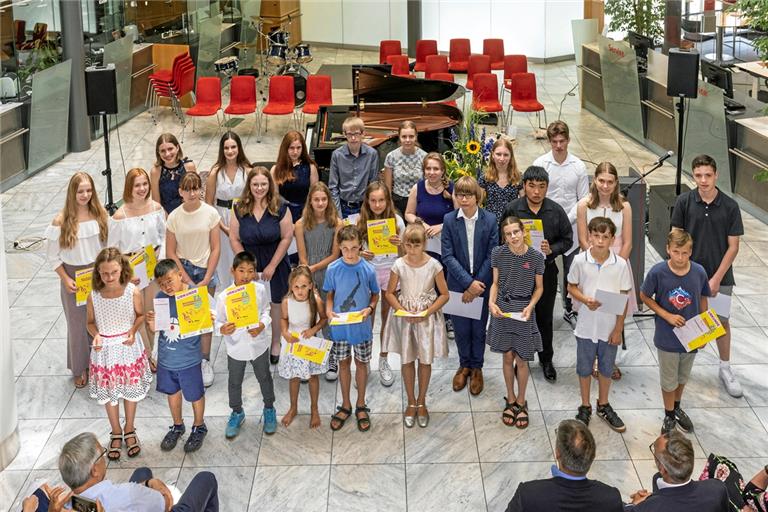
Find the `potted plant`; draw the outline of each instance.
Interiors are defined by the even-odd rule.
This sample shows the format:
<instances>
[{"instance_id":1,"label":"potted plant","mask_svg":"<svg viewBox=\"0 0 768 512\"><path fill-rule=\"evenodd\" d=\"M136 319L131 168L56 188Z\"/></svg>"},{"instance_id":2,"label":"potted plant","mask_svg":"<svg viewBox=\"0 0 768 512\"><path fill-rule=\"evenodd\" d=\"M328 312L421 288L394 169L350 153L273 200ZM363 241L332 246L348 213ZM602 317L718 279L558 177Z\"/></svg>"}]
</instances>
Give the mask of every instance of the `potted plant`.
<instances>
[{"instance_id":1,"label":"potted plant","mask_svg":"<svg viewBox=\"0 0 768 512\"><path fill-rule=\"evenodd\" d=\"M765 34L768 30L768 2L765 0L740 0L732 6L733 10L739 12L741 16L749 20L750 26L760 29ZM764 35L752 41L759 56L764 62L768 61L768 35Z\"/></svg>"},{"instance_id":2,"label":"potted plant","mask_svg":"<svg viewBox=\"0 0 768 512\"><path fill-rule=\"evenodd\" d=\"M604 13L611 18L608 31L632 31L645 36L653 40L657 40L663 36L663 21L665 10L665 0L605 0ZM766 0L753 0L757 2Z\"/></svg>"}]
</instances>

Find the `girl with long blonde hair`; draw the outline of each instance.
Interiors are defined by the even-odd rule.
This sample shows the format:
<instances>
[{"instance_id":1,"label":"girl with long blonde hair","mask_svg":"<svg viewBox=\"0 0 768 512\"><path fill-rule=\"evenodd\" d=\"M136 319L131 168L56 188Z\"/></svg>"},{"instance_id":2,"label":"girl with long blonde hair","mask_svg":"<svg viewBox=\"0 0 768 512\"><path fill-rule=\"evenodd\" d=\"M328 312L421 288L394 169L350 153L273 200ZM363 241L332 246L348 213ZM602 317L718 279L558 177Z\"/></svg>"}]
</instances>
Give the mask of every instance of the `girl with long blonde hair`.
<instances>
[{"instance_id":1,"label":"girl with long blonde hair","mask_svg":"<svg viewBox=\"0 0 768 512\"><path fill-rule=\"evenodd\" d=\"M501 137L492 145L490 159L483 173L478 179L478 184L485 190L486 200L485 208L496 215L497 222L501 222L502 213L509 202L519 197L523 188L522 177L516 163L512 142L505 137Z\"/></svg>"},{"instance_id":2,"label":"girl with long blonde hair","mask_svg":"<svg viewBox=\"0 0 768 512\"><path fill-rule=\"evenodd\" d=\"M46 256L51 267L58 275L61 281L60 294L67 325L67 365L74 377L74 383L77 388L83 388L88 381L90 338L86 330L87 313L84 303L77 305L77 295L76 272L91 268L99 252L107 241L108 235L108 214L99 201L93 180L89 174L81 171L76 173L70 178L64 207L44 232L47 242Z\"/></svg>"}]
</instances>

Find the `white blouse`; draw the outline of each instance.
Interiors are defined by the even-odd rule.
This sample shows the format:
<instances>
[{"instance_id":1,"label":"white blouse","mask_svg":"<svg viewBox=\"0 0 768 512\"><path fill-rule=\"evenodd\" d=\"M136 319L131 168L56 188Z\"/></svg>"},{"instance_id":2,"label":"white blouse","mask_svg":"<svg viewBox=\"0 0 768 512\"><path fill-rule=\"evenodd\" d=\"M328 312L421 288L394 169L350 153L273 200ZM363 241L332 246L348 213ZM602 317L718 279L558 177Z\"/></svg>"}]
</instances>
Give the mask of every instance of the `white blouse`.
<instances>
[{"instance_id":1,"label":"white blouse","mask_svg":"<svg viewBox=\"0 0 768 512\"><path fill-rule=\"evenodd\" d=\"M100 239L99 223L95 220L79 222L76 242L72 248L65 249L61 248L59 241L61 234L60 226L48 225L44 235L47 239L46 256L51 268L55 270L64 263L75 266L85 265L93 263L104 246Z\"/></svg>"},{"instance_id":2,"label":"white blouse","mask_svg":"<svg viewBox=\"0 0 768 512\"><path fill-rule=\"evenodd\" d=\"M146 246L151 245L157 248L165 245L166 230L165 213L162 207L148 214L116 220L110 217L109 224L108 246L117 248L124 254L139 252Z\"/></svg>"}]
</instances>

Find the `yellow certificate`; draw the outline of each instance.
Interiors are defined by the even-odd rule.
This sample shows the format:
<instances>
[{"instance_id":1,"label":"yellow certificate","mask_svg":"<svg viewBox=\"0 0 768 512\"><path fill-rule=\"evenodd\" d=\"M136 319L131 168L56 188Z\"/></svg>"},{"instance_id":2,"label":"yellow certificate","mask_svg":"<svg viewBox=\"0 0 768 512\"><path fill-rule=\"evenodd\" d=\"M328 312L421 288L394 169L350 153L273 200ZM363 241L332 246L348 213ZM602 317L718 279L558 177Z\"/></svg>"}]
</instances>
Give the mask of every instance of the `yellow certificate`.
<instances>
[{"instance_id":1,"label":"yellow certificate","mask_svg":"<svg viewBox=\"0 0 768 512\"><path fill-rule=\"evenodd\" d=\"M340 313L336 313L336 316L330 320L330 325L344 325L360 323L364 320L362 312L358 311L356 312Z\"/></svg>"},{"instance_id":2,"label":"yellow certificate","mask_svg":"<svg viewBox=\"0 0 768 512\"><path fill-rule=\"evenodd\" d=\"M180 337L184 338L213 331L213 325L209 305L209 301L207 287L202 287L194 288L178 294L175 297L180 333Z\"/></svg>"},{"instance_id":3,"label":"yellow certificate","mask_svg":"<svg viewBox=\"0 0 768 512\"><path fill-rule=\"evenodd\" d=\"M419 312L413 313L403 310L399 309L394 313L394 316L399 317L412 318L427 317L427 310Z\"/></svg>"},{"instance_id":4,"label":"yellow certificate","mask_svg":"<svg viewBox=\"0 0 768 512\"><path fill-rule=\"evenodd\" d=\"M389 241L391 236L397 235L396 221L393 217L388 219L374 220L368 221L367 226L368 244L370 251L377 255L385 255L389 254L398 255L397 247Z\"/></svg>"},{"instance_id":5,"label":"yellow certificate","mask_svg":"<svg viewBox=\"0 0 768 512\"><path fill-rule=\"evenodd\" d=\"M333 343L330 341L317 337L313 337L306 339L301 338L298 333L290 333L299 338L300 341L289 344L289 353L297 358L306 360L315 364L322 365L326 363L330 353Z\"/></svg>"},{"instance_id":6,"label":"yellow certificate","mask_svg":"<svg viewBox=\"0 0 768 512\"><path fill-rule=\"evenodd\" d=\"M251 328L259 325L259 313L255 287L253 282L244 285L232 287L227 290L225 297L225 304L227 321L234 323L236 328Z\"/></svg>"},{"instance_id":7,"label":"yellow certificate","mask_svg":"<svg viewBox=\"0 0 768 512\"><path fill-rule=\"evenodd\" d=\"M690 352L699 348L725 334L725 329L719 319L714 309L710 309L687 321L683 327L677 327L672 329L687 352Z\"/></svg>"},{"instance_id":8,"label":"yellow certificate","mask_svg":"<svg viewBox=\"0 0 768 512\"><path fill-rule=\"evenodd\" d=\"M157 263L157 258L154 246L149 245L144 248L144 259L146 263L146 269L149 281L154 280L154 273L155 267Z\"/></svg>"},{"instance_id":9,"label":"yellow certificate","mask_svg":"<svg viewBox=\"0 0 768 512\"><path fill-rule=\"evenodd\" d=\"M92 289L93 268L86 269L75 271L75 281L77 289L76 294L76 306L82 306L86 304L88 295L89 295Z\"/></svg>"}]
</instances>

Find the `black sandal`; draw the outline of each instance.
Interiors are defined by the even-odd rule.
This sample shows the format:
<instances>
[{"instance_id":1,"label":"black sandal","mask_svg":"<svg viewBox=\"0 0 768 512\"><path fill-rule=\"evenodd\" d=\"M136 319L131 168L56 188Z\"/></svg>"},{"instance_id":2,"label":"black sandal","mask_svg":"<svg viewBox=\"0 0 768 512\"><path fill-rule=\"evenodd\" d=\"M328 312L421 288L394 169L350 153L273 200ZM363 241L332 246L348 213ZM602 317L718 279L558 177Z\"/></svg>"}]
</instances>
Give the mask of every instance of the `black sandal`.
<instances>
[{"instance_id":1,"label":"black sandal","mask_svg":"<svg viewBox=\"0 0 768 512\"><path fill-rule=\"evenodd\" d=\"M358 430L362 432L366 432L370 430L371 426L370 415L369 417L370 410L367 406L363 405L365 406L355 408L355 413L357 424ZM366 415L362 417L358 415L362 413Z\"/></svg>"},{"instance_id":2,"label":"black sandal","mask_svg":"<svg viewBox=\"0 0 768 512\"><path fill-rule=\"evenodd\" d=\"M141 446L138 438L134 429L133 431L124 433L123 438L126 444L127 448L127 454L129 458L133 458L139 455L141 451ZM134 444L129 444L128 441L130 439L134 440Z\"/></svg>"},{"instance_id":3,"label":"black sandal","mask_svg":"<svg viewBox=\"0 0 768 512\"><path fill-rule=\"evenodd\" d=\"M515 423L515 427L521 430L527 428L529 424L528 406L527 401L522 405L515 402L515 405L517 409L517 413Z\"/></svg>"},{"instance_id":4,"label":"black sandal","mask_svg":"<svg viewBox=\"0 0 768 512\"><path fill-rule=\"evenodd\" d=\"M107 458L111 461L119 461L121 455L121 451L123 442L123 433L118 434L110 433L110 442L109 447L107 453ZM119 443L116 447L113 445L114 441L119 441Z\"/></svg>"},{"instance_id":5,"label":"black sandal","mask_svg":"<svg viewBox=\"0 0 768 512\"><path fill-rule=\"evenodd\" d=\"M505 405L502 416L502 421L506 426L511 427L515 425L516 418L516 414L514 406L514 403L509 403L507 397L504 397ZM512 413L506 412L508 411L512 411ZM511 422L507 422L507 420L511 420Z\"/></svg>"},{"instance_id":6,"label":"black sandal","mask_svg":"<svg viewBox=\"0 0 768 512\"><path fill-rule=\"evenodd\" d=\"M337 413L332 415L330 426L332 431L337 431L341 429L344 425L347 419L352 415L352 411L350 409L339 406L337 408ZM346 416L342 417L338 415L343 412ZM334 420L337 422L334 428Z\"/></svg>"}]
</instances>

